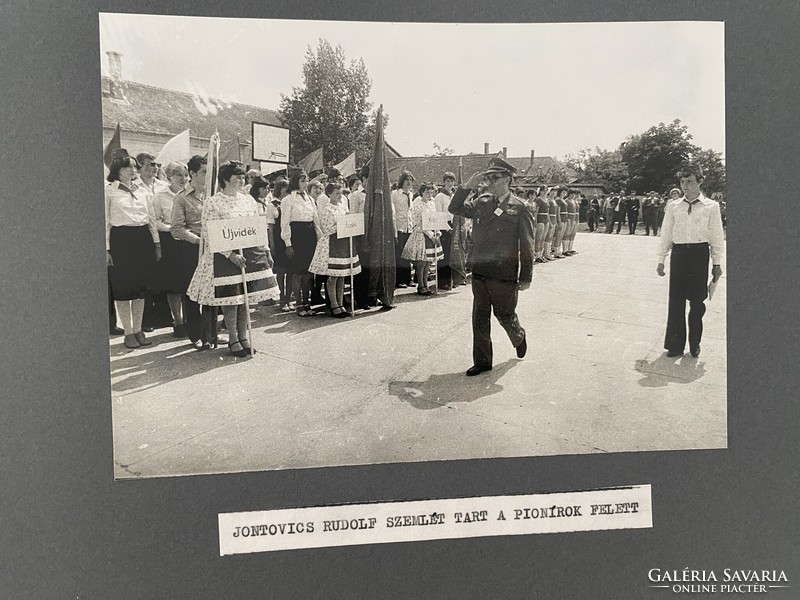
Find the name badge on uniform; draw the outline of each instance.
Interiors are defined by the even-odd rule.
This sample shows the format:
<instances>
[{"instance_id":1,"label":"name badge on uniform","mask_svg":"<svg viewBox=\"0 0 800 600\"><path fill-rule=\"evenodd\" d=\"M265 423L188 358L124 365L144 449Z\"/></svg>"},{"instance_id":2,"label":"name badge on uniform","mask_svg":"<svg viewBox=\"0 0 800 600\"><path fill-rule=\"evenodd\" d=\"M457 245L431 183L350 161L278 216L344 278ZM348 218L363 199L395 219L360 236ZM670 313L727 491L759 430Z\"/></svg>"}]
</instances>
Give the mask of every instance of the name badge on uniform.
<instances>
[{"instance_id":1,"label":"name badge on uniform","mask_svg":"<svg viewBox=\"0 0 800 600\"><path fill-rule=\"evenodd\" d=\"M495 209L494 213L496 216L500 216L503 214L503 210L502 209L498 207L499 208Z\"/></svg>"}]
</instances>

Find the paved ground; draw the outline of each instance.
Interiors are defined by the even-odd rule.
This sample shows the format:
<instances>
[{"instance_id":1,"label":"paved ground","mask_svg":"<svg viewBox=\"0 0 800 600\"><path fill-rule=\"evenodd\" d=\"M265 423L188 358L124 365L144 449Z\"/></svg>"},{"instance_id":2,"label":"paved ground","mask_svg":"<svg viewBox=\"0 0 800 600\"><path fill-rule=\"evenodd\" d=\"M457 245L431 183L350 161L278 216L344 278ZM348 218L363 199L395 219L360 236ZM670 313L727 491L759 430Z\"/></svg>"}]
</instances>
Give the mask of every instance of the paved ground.
<instances>
[{"instance_id":1,"label":"paved ground","mask_svg":"<svg viewBox=\"0 0 800 600\"><path fill-rule=\"evenodd\" d=\"M127 351L120 336L110 339L116 476L125 478L376 463L475 458L727 447L726 402L725 277L708 305L701 357L667 358L662 349L668 281L655 275L656 237L579 233L576 243L577 256L535 267L533 288L520 295L519 316L528 333L530 350L525 360L518 360L502 328L493 320L495 369L474 379L463 376L471 362L470 287L425 299L412 294L400 295L396 311L359 313L355 319L337 320L322 316L303 319L266 308L253 312L256 357L237 360L222 349L198 353L163 329L152 334L153 347Z\"/></svg>"}]
</instances>

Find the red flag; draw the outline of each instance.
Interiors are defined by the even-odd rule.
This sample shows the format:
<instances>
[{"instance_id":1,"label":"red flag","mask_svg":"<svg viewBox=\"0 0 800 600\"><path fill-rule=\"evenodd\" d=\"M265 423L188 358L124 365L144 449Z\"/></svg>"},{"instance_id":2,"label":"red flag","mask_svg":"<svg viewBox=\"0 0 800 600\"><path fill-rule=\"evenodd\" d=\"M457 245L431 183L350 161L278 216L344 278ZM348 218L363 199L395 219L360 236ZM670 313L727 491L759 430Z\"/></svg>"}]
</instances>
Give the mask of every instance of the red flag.
<instances>
[{"instance_id":1,"label":"red flag","mask_svg":"<svg viewBox=\"0 0 800 600\"><path fill-rule=\"evenodd\" d=\"M314 172L323 170L324 165L323 160L323 149L321 146L320 148L312 152L306 157L299 161L298 166L302 168L306 173L310 175Z\"/></svg>"},{"instance_id":2,"label":"red flag","mask_svg":"<svg viewBox=\"0 0 800 600\"><path fill-rule=\"evenodd\" d=\"M396 279L395 249L396 235L393 215L386 149L384 142L382 104L378 110L376 121L376 133L370 165L370 173L368 178L364 211L365 215L365 239L370 255L369 262L370 270L369 295L378 298L386 306L392 306Z\"/></svg>"},{"instance_id":3,"label":"red flag","mask_svg":"<svg viewBox=\"0 0 800 600\"><path fill-rule=\"evenodd\" d=\"M120 125L117 123L115 132L104 150L103 156L103 160L106 167L110 168L111 163L115 157L116 152L121 149L121 142Z\"/></svg>"},{"instance_id":4,"label":"red flag","mask_svg":"<svg viewBox=\"0 0 800 600\"><path fill-rule=\"evenodd\" d=\"M219 164L222 164L228 161L233 160L241 162L240 143L237 135L237 138L221 144L219 151Z\"/></svg>"}]
</instances>

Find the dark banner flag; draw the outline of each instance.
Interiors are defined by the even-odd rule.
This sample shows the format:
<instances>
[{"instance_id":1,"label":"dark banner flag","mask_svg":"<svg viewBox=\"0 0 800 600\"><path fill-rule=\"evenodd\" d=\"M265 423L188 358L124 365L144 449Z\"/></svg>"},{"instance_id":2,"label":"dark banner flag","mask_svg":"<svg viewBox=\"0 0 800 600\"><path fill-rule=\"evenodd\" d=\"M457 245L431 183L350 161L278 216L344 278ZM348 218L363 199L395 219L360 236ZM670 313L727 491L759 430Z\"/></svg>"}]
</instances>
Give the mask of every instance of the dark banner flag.
<instances>
[{"instance_id":1,"label":"dark banner flag","mask_svg":"<svg viewBox=\"0 0 800 600\"><path fill-rule=\"evenodd\" d=\"M313 173L323 170L324 165L323 160L323 149L321 146L319 149L315 150L298 162L298 166L305 170L309 177Z\"/></svg>"},{"instance_id":2,"label":"dark banner flag","mask_svg":"<svg viewBox=\"0 0 800 600\"><path fill-rule=\"evenodd\" d=\"M369 296L378 298L385 306L392 306L396 279L395 250L396 237L391 198L391 191L383 129L382 104L378 110L376 121L376 133L370 165L370 172L367 184L365 207L365 238L370 251L370 266Z\"/></svg>"},{"instance_id":3,"label":"dark banner flag","mask_svg":"<svg viewBox=\"0 0 800 600\"><path fill-rule=\"evenodd\" d=\"M117 123L116 129L114 134L104 150L103 159L105 165L110 169L111 162L112 162L116 155L116 151L121 150L121 136L119 123Z\"/></svg>"}]
</instances>

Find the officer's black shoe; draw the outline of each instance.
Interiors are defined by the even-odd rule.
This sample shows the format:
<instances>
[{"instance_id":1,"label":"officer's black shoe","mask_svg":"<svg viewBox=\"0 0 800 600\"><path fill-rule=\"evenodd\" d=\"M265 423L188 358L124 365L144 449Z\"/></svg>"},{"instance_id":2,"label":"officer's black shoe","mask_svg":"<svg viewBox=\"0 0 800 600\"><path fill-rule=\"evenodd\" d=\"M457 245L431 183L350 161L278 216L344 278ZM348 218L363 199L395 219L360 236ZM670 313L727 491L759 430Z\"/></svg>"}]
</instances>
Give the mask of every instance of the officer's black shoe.
<instances>
[{"instance_id":1,"label":"officer's black shoe","mask_svg":"<svg viewBox=\"0 0 800 600\"><path fill-rule=\"evenodd\" d=\"M666 355L668 356L666 357L676 357L681 356L683 355L683 351L675 350L668 350Z\"/></svg>"},{"instance_id":2,"label":"officer's black shoe","mask_svg":"<svg viewBox=\"0 0 800 600\"><path fill-rule=\"evenodd\" d=\"M522 359L526 355L527 349L527 340L525 336L520 344L516 347L516 354L518 358Z\"/></svg>"},{"instance_id":3,"label":"officer's black shoe","mask_svg":"<svg viewBox=\"0 0 800 600\"><path fill-rule=\"evenodd\" d=\"M696 358L699 357L701 349L699 344L695 345L691 345L690 348L690 352L691 356Z\"/></svg>"},{"instance_id":4,"label":"officer's black shoe","mask_svg":"<svg viewBox=\"0 0 800 600\"><path fill-rule=\"evenodd\" d=\"M492 370L492 366L478 365L474 365L467 370L466 373L467 376L475 376L486 371Z\"/></svg>"}]
</instances>

